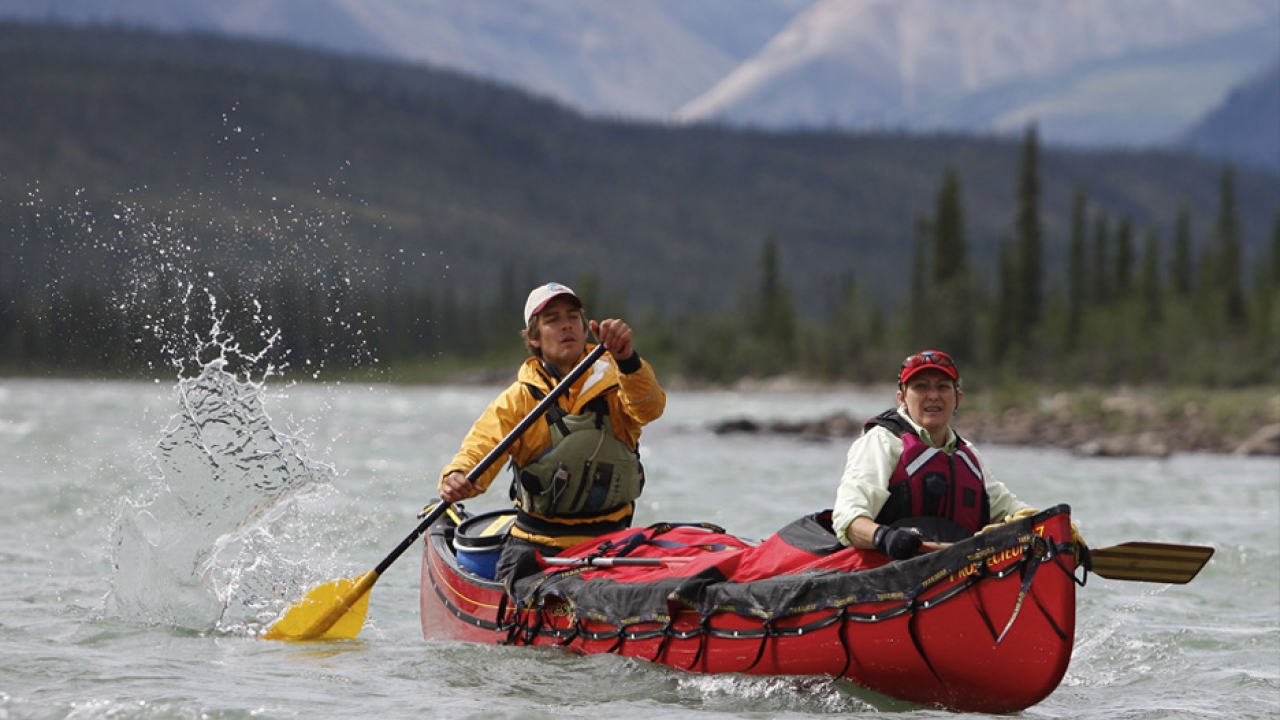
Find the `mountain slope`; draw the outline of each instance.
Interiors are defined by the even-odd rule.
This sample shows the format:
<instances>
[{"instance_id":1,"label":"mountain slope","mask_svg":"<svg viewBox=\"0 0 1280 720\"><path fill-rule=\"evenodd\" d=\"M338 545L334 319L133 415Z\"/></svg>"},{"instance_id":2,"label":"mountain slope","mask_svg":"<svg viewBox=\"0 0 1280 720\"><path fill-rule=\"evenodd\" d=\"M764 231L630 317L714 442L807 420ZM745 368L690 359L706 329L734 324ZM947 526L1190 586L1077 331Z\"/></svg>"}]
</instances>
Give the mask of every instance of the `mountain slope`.
<instances>
[{"instance_id":1,"label":"mountain slope","mask_svg":"<svg viewBox=\"0 0 1280 720\"><path fill-rule=\"evenodd\" d=\"M1229 88L1280 53L1280 5L1273 0L1228 0L1211 4L1190 0L1085 0L1033 3L1014 0L976 0L959 4L941 0L825 0L803 13L756 55L676 114L682 121L719 121L773 128L822 126L1002 131L1038 118L1048 140L1095 144L1165 141L1220 102ZM1232 42L1208 57L1199 46L1219 35L1230 35ZM1155 134L1148 130L1153 118L1159 122Z\"/></svg>"},{"instance_id":2,"label":"mountain slope","mask_svg":"<svg viewBox=\"0 0 1280 720\"><path fill-rule=\"evenodd\" d=\"M776 236L783 272L806 312L822 312L836 281L850 274L886 304L898 301L908 274L915 218L930 213L943 171L953 166L961 177L973 264L985 274L1012 222L1018 143L942 136L757 133L725 129L662 127L592 120L502 87L447 73L241 41L101 29L76 31L0 24L0 218L6 259L0 282L61 283L80 275L135 271L142 265L171 261L157 250L172 242L192 264L220 274L255 274L265 283L300 266L338 264L366 282L397 282L476 297L492 297L503 274L569 281L594 272L634 308L717 308L737 301L738 288L755 281L763 239ZM1081 185L1114 217L1124 212L1137 226L1169 227L1181 201L1188 201L1199 237L1216 210L1219 165L1170 153L1084 153L1047 151L1042 170L1048 272L1061 261L1072 193ZM1280 178L1241 172L1236 182L1247 258L1260 254L1280 192ZM74 229L92 217L93 232Z\"/></svg>"},{"instance_id":3,"label":"mountain slope","mask_svg":"<svg viewBox=\"0 0 1280 720\"><path fill-rule=\"evenodd\" d=\"M0 16L38 21L54 19L75 23L114 24L170 30L212 31L233 36L276 40L351 54L427 63L510 84L596 115L662 119L707 88L761 46L794 15L815 0L752 0L751 12L742 12L740 0L645 0L641 2L601 2L587 0L208 0L0 0Z\"/></svg>"},{"instance_id":4,"label":"mountain slope","mask_svg":"<svg viewBox=\"0 0 1280 720\"><path fill-rule=\"evenodd\" d=\"M1126 53L1119 57L1073 64L1067 69L1030 80L1020 79L995 85L952 101L918 105L888 121L921 130L946 125L984 132L1015 133L1036 119L1045 136L1062 145L1095 146L1103 143L1123 147L1176 146L1188 127L1202 118L1206 109L1221 105L1241 69L1252 67L1256 59L1276 50L1276 33L1266 26L1253 26L1182 45Z\"/></svg>"},{"instance_id":5,"label":"mountain slope","mask_svg":"<svg viewBox=\"0 0 1280 720\"><path fill-rule=\"evenodd\" d=\"M1186 136L1183 144L1190 150L1211 157L1226 157L1243 166L1261 167L1280 174L1280 61L1270 69L1232 93L1220 108L1196 125Z\"/></svg>"},{"instance_id":6,"label":"mountain slope","mask_svg":"<svg viewBox=\"0 0 1280 720\"><path fill-rule=\"evenodd\" d=\"M0 0L0 16L194 30L277 40L358 55L423 62L516 86L595 116L692 122L724 122L770 129L836 127L984 133L1017 131L1034 117L1047 142L1099 146L1167 146L1280 53L1280 0L828 0L629 0L623 3L594 0ZM1230 35L1245 39L1213 57L1203 55L1203 43Z\"/></svg>"}]
</instances>

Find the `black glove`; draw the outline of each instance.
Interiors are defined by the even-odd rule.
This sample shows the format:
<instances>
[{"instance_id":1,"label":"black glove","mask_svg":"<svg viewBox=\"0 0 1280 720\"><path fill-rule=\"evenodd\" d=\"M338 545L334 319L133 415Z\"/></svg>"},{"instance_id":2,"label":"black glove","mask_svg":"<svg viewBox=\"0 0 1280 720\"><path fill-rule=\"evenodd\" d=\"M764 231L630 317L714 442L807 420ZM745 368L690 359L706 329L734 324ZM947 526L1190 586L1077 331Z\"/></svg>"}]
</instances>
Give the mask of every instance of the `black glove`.
<instances>
[{"instance_id":1,"label":"black glove","mask_svg":"<svg viewBox=\"0 0 1280 720\"><path fill-rule=\"evenodd\" d=\"M918 529L913 527L893 527L886 525L881 525L876 531L873 537L873 545L880 552L896 560L903 560L914 556L922 545L923 537Z\"/></svg>"}]
</instances>

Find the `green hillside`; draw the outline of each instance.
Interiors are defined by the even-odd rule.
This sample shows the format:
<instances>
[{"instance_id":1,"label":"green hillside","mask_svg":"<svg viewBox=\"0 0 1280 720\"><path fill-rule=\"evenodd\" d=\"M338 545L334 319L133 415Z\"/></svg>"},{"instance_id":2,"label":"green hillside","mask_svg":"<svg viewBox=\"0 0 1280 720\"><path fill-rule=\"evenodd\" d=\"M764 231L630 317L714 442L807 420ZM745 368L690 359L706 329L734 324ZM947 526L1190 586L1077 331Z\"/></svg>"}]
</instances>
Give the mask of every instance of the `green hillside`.
<instances>
[{"instance_id":1,"label":"green hillside","mask_svg":"<svg viewBox=\"0 0 1280 720\"><path fill-rule=\"evenodd\" d=\"M1014 237L1020 140L822 132L782 134L595 121L509 89L434 70L328 55L300 49L198 36L167 36L113 28L82 29L0 24L0 250L0 299L38 304L107 288L119 300L216 277L221 288L348 287L354 292L419 294L415 312L465 326L471 316L447 309L497 306L514 320L525 288L548 279L599 284L599 295L614 306L671 317L692 311L731 312L759 281L762 247L775 242L778 273L803 317L821 319L837 306L849 279L885 307L901 305L910 277L919 219L931 216L944 173L952 167L961 186L969 261L979 286L994 291L1000 243ZM1045 283L1062 286L1074 193L1083 187L1092 211L1157 234L1158 246L1169 249L1179 208L1187 208L1197 246L1207 245L1218 206L1222 166L1178 154L1149 152L1082 153L1045 148L1039 160ZM1280 178L1241 169L1233 178L1244 265L1266 258L1280 192Z\"/></svg>"},{"instance_id":2,"label":"green hillside","mask_svg":"<svg viewBox=\"0 0 1280 720\"><path fill-rule=\"evenodd\" d=\"M246 210L272 214L283 204L352 216L342 235L353 245L432 254L441 266L416 268L469 289L496 280L495 258L539 274L593 270L622 285L636 305L716 301L752 275L761 240L772 232L782 243L785 275L805 285L838 269L876 280L886 290L904 279L913 219L927 210L945 166L955 165L967 190L969 229L975 255L989 266L997 240L1013 220L1015 142L824 133L778 135L595 122L502 88L424 69L353 60L261 44L106 30L67 30L6 25L0 41L0 130L4 197L12 203L39 181L45 203L62 204L75 190L92 201L124 198L155 211L178 207L202 193L212 221L224 224ZM1044 164L1047 232L1062 243L1071 191L1084 182L1092 197L1132 216L1135 224L1169 227L1178 201L1187 199L1196 218L1212 217L1219 167L1175 155L1046 153ZM1239 185L1248 248L1260 249L1280 187L1278 179L1241 175Z\"/></svg>"}]
</instances>

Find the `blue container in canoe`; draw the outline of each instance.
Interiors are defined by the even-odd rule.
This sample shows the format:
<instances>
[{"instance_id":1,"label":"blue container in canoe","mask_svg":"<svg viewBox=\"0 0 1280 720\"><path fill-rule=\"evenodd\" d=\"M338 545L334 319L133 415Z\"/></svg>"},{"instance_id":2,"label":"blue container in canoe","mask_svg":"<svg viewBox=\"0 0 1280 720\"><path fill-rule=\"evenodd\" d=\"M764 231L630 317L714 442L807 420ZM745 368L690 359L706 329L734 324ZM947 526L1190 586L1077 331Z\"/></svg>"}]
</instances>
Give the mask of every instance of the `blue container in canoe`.
<instances>
[{"instance_id":1,"label":"blue container in canoe","mask_svg":"<svg viewBox=\"0 0 1280 720\"><path fill-rule=\"evenodd\" d=\"M504 510L481 514L466 520L456 528L454 539L454 544L459 565L472 572L487 579L495 579L497 563L510 527L515 520L516 514L514 510Z\"/></svg>"}]
</instances>

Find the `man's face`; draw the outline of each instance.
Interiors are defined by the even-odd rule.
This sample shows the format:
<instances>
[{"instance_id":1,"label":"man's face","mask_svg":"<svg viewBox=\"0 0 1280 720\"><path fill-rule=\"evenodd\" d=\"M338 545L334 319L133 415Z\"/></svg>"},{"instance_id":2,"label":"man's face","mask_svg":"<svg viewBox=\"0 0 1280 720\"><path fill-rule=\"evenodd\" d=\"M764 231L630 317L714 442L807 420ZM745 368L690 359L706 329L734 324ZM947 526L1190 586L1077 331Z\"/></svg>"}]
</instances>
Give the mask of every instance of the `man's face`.
<instances>
[{"instance_id":1,"label":"man's face","mask_svg":"<svg viewBox=\"0 0 1280 720\"><path fill-rule=\"evenodd\" d=\"M572 368L585 351L586 337L585 324L581 309L570 297L559 296L552 299L537 316L537 337L532 339L533 345L541 350L544 359L563 371Z\"/></svg>"},{"instance_id":2,"label":"man's face","mask_svg":"<svg viewBox=\"0 0 1280 720\"><path fill-rule=\"evenodd\" d=\"M946 437L946 428L959 405L963 394L956 385L956 381L940 370L932 369L925 369L913 375L897 394L898 401L906 406L908 415L916 422L927 430L934 441L938 443L944 442Z\"/></svg>"}]
</instances>

